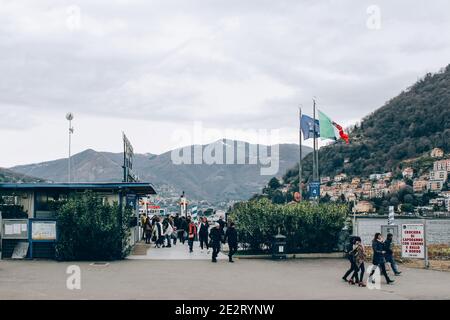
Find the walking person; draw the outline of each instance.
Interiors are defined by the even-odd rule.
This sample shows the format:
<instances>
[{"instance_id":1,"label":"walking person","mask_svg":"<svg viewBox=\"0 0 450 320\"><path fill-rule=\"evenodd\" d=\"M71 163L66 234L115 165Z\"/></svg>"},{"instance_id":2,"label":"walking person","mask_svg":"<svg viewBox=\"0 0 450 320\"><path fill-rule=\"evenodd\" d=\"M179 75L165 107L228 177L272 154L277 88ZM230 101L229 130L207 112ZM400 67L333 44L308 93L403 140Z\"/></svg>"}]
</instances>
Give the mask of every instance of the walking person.
<instances>
[{"instance_id":1,"label":"walking person","mask_svg":"<svg viewBox=\"0 0 450 320\"><path fill-rule=\"evenodd\" d=\"M192 253L193 251L193 244L197 234L197 227L194 221L189 219L188 232L188 238L189 252Z\"/></svg>"},{"instance_id":2,"label":"walking person","mask_svg":"<svg viewBox=\"0 0 450 320\"><path fill-rule=\"evenodd\" d=\"M237 251L238 247L238 242L237 231L236 231L234 222L230 222L229 226L226 231L225 236L225 241L228 241L229 251L229 255L228 253L229 258L229 262L232 263L234 262L232 258L233 256Z\"/></svg>"},{"instance_id":3,"label":"walking person","mask_svg":"<svg viewBox=\"0 0 450 320\"><path fill-rule=\"evenodd\" d=\"M212 246L212 262L215 263L217 262L217 257L220 251L220 249L222 238L222 234L220 228L220 224L216 222L214 228L212 228L209 234L209 238L211 239L210 246L211 248Z\"/></svg>"},{"instance_id":4,"label":"walking person","mask_svg":"<svg viewBox=\"0 0 450 320\"><path fill-rule=\"evenodd\" d=\"M394 272L395 276L399 276L401 273L399 270L394 258L393 245L393 234L389 233L384 243L385 258L387 263L390 263L392 271Z\"/></svg>"},{"instance_id":5,"label":"walking person","mask_svg":"<svg viewBox=\"0 0 450 320\"><path fill-rule=\"evenodd\" d=\"M173 243L176 247L177 239L177 228L175 222L174 217L170 216L168 222L169 220L170 225L171 225L173 230L171 235L170 238L173 239Z\"/></svg>"},{"instance_id":6,"label":"walking person","mask_svg":"<svg viewBox=\"0 0 450 320\"><path fill-rule=\"evenodd\" d=\"M160 247L164 240L163 235L163 228L159 217L155 217L152 235L152 240L153 240L155 244L155 248L160 248Z\"/></svg>"},{"instance_id":7,"label":"walking person","mask_svg":"<svg viewBox=\"0 0 450 320\"><path fill-rule=\"evenodd\" d=\"M348 277L355 269L356 268L354 256L353 251L356 237L355 236L351 236L353 237L350 237L350 241L347 245L345 249L346 256L350 263L350 267L349 268L346 272L342 278L345 282L349 282Z\"/></svg>"},{"instance_id":8,"label":"walking person","mask_svg":"<svg viewBox=\"0 0 450 320\"><path fill-rule=\"evenodd\" d=\"M167 245L166 245L162 247L166 247L170 248L171 246L171 241L173 230L173 228L169 221L169 219L166 219L164 222L165 226L163 227L165 228L163 236L166 241L167 241Z\"/></svg>"},{"instance_id":9,"label":"walking person","mask_svg":"<svg viewBox=\"0 0 450 320\"><path fill-rule=\"evenodd\" d=\"M365 267L364 262L366 258L365 248L364 247L362 243L362 241L360 237L356 237L354 247L352 252L354 259L354 263L355 269L351 279L352 282L353 280L353 284L358 284L359 287L364 287L366 286L363 281L365 271Z\"/></svg>"},{"instance_id":10,"label":"walking person","mask_svg":"<svg viewBox=\"0 0 450 320\"><path fill-rule=\"evenodd\" d=\"M141 215L141 222L142 232L143 230L142 235L142 240L146 240L146 232L145 228L147 221L148 218L146 213L145 213Z\"/></svg>"},{"instance_id":11,"label":"walking person","mask_svg":"<svg viewBox=\"0 0 450 320\"><path fill-rule=\"evenodd\" d=\"M186 219L185 217L181 217L180 219L179 217L179 226L177 226L177 233L179 241L184 245L185 241L185 233L187 230L187 224Z\"/></svg>"},{"instance_id":12,"label":"walking person","mask_svg":"<svg viewBox=\"0 0 450 320\"><path fill-rule=\"evenodd\" d=\"M223 232L226 225L226 222L224 221L222 216L220 216L217 222L218 222L220 226L220 230Z\"/></svg>"},{"instance_id":13,"label":"walking person","mask_svg":"<svg viewBox=\"0 0 450 320\"><path fill-rule=\"evenodd\" d=\"M376 268L380 267L381 271L381 274L385 277L387 284L390 284L394 282L394 280L391 280L388 275L385 266L386 261L384 255L385 255L383 239L381 233L376 233L372 242L373 256L373 264L375 267L372 271L369 277L369 281L371 279L372 283L376 282L375 281L372 277L375 272Z\"/></svg>"},{"instance_id":14,"label":"walking person","mask_svg":"<svg viewBox=\"0 0 450 320\"><path fill-rule=\"evenodd\" d=\"M146 244L150 244L152 235L152 223L150 219L150 218L147 217L145 221L145 223L143 227L144 228L145 238L145 242Z\"/></svg>"},{"instance_id":15,"label":"walking person","mask_svg":"<svg viewBox=\"0 0 450 320\"><path fill-rule=\"evenodd\" d=\"M204 217L201 219L201 223L199 229L199 235L200 247L203 252L204 246L209 251L208 239L209 229L209 225L206 217Z\"/></svg>"}]
</instances>

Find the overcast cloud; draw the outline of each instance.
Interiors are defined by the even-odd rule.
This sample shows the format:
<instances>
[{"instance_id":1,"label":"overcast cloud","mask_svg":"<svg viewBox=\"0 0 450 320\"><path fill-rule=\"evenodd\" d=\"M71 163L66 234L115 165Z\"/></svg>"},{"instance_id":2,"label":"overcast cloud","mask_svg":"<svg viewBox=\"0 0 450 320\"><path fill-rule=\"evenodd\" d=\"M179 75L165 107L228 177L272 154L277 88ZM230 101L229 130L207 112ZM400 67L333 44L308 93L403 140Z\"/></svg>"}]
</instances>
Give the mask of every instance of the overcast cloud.
<instances>
[{"instance_id":1,"label":"overcast cloud","mask_svg":"<svg viewBox=\"0 0 450 320\"><path fill-rule=\"evenodd\" d=\"M224 0L99 1L0 0L0 167L65 157L67 148L67 124L63 116L70 110L75 114L74 152L92 148L99 150L120 151L121 130L126 131L138 152L160 153L169 150L178 143L170 138L173 128L191 129L193 121L202 121L204 126L223 130L227 128L254 128L281 129L280 142L297 142L297 107L300 103L309 111L313 95L317 97L319 107L337 121L345 125L357 121L409 86L427 72L435 72L450 63L450 4L448 0L410 1ZM366 11L370 5L377 5L381 13L380 29L370 29L366 21L374 16Z\"/></svg>"}]
</instances>

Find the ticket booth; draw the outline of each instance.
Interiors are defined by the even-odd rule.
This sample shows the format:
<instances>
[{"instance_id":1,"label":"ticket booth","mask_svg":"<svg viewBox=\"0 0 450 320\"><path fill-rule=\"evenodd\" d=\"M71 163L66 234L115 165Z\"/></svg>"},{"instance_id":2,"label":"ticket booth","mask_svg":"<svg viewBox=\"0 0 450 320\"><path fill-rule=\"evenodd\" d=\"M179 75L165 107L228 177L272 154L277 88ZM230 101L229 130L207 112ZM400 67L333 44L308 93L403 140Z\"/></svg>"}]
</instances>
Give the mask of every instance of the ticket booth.
<instances>
[{"instance_id":1,"label":"ticket booth","mask_svg":"<svg viewBox=\"0 0 450 320\"><path fill-rule=\"evenodd\" d=\"M111 204L116 201L122 208L129 207L134 208L136 220L130 227L131 231L130 244L132 245L139 240L138 224L139 210L138 202L140 197L156 194L154 187L149 183L136 182L136 183L25 183L0 183L0 231L1 258L20 258L21 256L29 258L55 258L55 245L57 241L57 225L55 208L52 204L56 201L64 200L75 195L89 191L94 192L105 201Z\"/></svg>"}]
</instances>

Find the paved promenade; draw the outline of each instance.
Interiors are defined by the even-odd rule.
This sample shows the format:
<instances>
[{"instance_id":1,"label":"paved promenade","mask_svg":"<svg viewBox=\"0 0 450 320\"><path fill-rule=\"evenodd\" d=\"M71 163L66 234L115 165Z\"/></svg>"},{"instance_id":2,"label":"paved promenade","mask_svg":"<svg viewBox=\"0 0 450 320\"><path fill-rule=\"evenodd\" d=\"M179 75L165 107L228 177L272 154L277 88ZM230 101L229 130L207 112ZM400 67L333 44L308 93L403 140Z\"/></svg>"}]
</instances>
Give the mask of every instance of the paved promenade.
<instances>
[{"instance_id":1,"label":"paved promenade","mask_svg":"<svg viewBox=\"0 0 450 320\"><path fill-rule=\"evenodd\" d=\"M133 255L129 256L129 259L134 260L211 260L212 256L212 250L206 250L206 247L203 251L199 246L199 242L194 242L193 251L191 254L186 240L184 246L182 243L178 242L170 248L155 248L154 244L146 245L142 243L137 244L146 248L146 254L138 255ZM218 260L228 259L229 257L219 252ZM138 250L144 252L145 250Z\"/></svg>"},{"instance_id":2,"label":"paved promenade","mask_svg":"<svg viewBox=\"0 0 450 320\"><path fill-rule=\"evenodd\" d=\"M92 265L88 262L73 263L48 261L0 261L0 299L386 299L450 299L450 273L435 271L403 268L403 275L399 277L394 285L382 285L381 290L372 290L350 286L342 281L341 277L347 267L347 261L340 259L297 260L280 261L239 259L233 265L224 259L215 264L207 260L129 260L115 262L102 266ZM81 268L81 290L68 290L66 286L67 275L66 268L74 263Z\"/></svg>"}]
</instances>

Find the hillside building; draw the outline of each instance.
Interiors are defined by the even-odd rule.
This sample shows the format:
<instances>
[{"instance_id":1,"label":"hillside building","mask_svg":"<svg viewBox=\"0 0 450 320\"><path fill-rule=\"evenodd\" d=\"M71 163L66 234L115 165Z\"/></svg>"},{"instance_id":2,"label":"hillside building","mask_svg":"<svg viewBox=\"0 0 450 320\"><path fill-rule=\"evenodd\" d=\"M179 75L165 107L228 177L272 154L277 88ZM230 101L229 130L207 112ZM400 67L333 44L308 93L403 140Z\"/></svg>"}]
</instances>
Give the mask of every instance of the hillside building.
<instances>
[{"instance_id":1,"label":"hillside building","mask_svg":"<svg viewBox=\"0 0 450 320\"><path fill-rule=\"evenodd\" d=\"M445 170L440 170L434 171L430 171L430 180L436 180L447 181L448 177L448 172Z\"/></svg>"},{"instance_id":2,"label":"hillside building","mask_svg":"<svg viewBox=\"0 0 450 320\"><path fill-rule=\"evenodd\" d=\"M429 180L427 184L427 190L433 192L438 192L442 190L443 189L444 181L440 180Z\"/></svg>"},{"instance_id":3,"label":"hillside building","mask_svg":"<svg viewBox=\"0 0 450 320\"><path fill-rule=\"evenodd\" d=\"M353 212L358 213L371 213L375 211L373 204L371 202L362 200L364 201L359 201L353 209Z\"/></svg>"},{"instance_id":4,"label":"hillside building","mask_svg":"<svg viewBox=\"0 0 450 320\"><path fill-rule=\"evenodd\" d=\"M440 158L444 156L444 151L442 149L438 148L434 148L431 152L430 156L433 158Z\"/></svg>"},{"instance_id":5,"label":"hillside building","mask_svg":"<svg viewBox=\"0 0 450 320\"><path fill-rule=\"evenodd\" d=\"M414 176L414 169L410 167L406 168L405 168L402 173L404 179L405 178L412 179Z\"/></svg>"},{"instance_id":6,"label":"hillside building","mask_svg":"<svg viewBox=\"0 0 450 320\"><path fill-rule=\"evenodd\" d=\"M413 192L416 193L423 193L426 189L427 191L428 182L427 180L421 179L415 179L413 183Z\"/></svg>"},{"instance_id":7,"label":"hillside building","mask_svg":"<svg viewBox=\"0 0 450 320\"><path fill-rule=\"evenodd\" d=\"M433 170L436 171L445 171L450 172L450 159L444 159L446 160L435 161L433 166Z\"/></svg>"}]
</instances>

